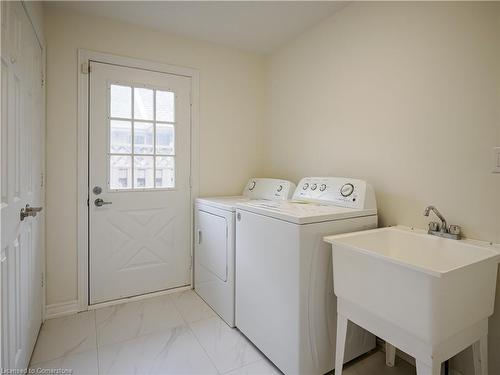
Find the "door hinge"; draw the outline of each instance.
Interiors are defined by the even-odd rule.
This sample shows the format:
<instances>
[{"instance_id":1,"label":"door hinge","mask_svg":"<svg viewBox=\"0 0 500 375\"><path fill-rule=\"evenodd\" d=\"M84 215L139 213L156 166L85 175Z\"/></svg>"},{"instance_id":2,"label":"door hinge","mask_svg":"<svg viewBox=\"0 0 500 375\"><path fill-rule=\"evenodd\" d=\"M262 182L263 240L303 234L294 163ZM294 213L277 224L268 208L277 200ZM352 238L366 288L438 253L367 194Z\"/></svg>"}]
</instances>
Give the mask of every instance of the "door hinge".
<instances>
[{"instance_id":1,"label":"door hinge","mask_svg":"<svg viewBox=\"0 0 500 375\"><path fill-rule=\"evenodd\" d=\"M45 83L45 78L43 72L41 74L41 87L44 87Z\"/></svg>"},{"instance_id":2,"label":"door hinge","mask_svg":"<svg viewBox=\"0 0 500 375\"><path fill-rule=\"evenodd\" d=\"M87 207L89 207L89 199L88 197L86 201Z\"/></svg>"},{"instance_id":3,"label":"door hinge","mask_svg":"<svg viewBox=\"0 0 500 375\"><path fill-rule=\"evenodd\" d=\"M41 286L43 289L44 285L44 274L42 271L41 276Z\"/></svg>"},{"instance_id":4,"label":"door hinge","mask_svg":"<svg viewBox=\"0 0 500 375\"><path fill-rule=\"evenodd\" d=\"M191 254L190 259L190 264L189 268L190 270L193 269L193 257Z\"/></svg>"},{"instance_id":5,"label":"door hinge","mask_svg":"<svg viewBox=\"0 0 500 375\"><path fill-rule=\"evenodd\" d=\"M91 72L91 68L89 63L82 63L81 66L81 73L86 74L90 73Z\"/></svg>"},{"instance_id":6,"label":"door hinge","mask_svg":"<svg viewBox=\"0 0 500 375\"><path fill-rule=\"evenodd\" d=\"M43 172L41 173L40 174L40 187L43 188L44 186L44 176Z\"/></svg>"}]
</instances>

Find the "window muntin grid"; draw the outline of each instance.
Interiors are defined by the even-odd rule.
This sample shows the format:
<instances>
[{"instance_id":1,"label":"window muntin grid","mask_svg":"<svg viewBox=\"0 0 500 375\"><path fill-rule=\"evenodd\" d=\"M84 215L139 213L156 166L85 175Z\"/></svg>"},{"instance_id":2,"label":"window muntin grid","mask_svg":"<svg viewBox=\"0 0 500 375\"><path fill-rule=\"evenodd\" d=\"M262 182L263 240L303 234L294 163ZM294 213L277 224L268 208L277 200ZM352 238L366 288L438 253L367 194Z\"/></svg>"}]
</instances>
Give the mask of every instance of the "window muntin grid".
<instances>
[{"instance_id":1,"label":"window muntin grid","mask_svg":"<svg viewBox=\"0 0 500 375\"><path fill-rule=\"evenodd\" d=\"M110 190L115 191L124 190L131 191L138 191L156 189L175 189L175 94L171 91L149 87L142 85L132 85L112 82L109 86L108 147L108 185Z\"/></svg>"}]
</instances>

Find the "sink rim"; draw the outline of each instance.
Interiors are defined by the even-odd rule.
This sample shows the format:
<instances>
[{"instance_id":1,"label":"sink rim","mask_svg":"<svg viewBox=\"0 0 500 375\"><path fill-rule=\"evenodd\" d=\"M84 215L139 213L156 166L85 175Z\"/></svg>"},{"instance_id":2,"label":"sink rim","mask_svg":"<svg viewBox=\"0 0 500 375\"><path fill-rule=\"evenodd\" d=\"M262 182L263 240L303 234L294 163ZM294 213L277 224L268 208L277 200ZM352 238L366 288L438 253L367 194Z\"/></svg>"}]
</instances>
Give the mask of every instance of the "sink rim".
<instances>
[{"instance_id":1,"label":"sink rim","mask_svg":"<svg viewBox=\"0 0 500 375\"><path fill-rule=\"evenodd\" d=\"M380 232L395 231L403 232L417 236L424 235L428 239L446 241L458 241L429 235L426 230L398 225L368 230L335 235L325 236L323 240L333 245L337 245L346 247L354 251L395 264L420 272L440 278L447 274L457 270L462 269L486 262L493 262L500 263L500 244L483 241L468 239L458 240L459 243L491 252L491 256L487 256L483 259L466 264L453 267L449 269L441 271L424 266L419 265L389 256L376 251L340 241L340 239L358 236L362 233L365 234Z\"/></svg>"}]
</instances>

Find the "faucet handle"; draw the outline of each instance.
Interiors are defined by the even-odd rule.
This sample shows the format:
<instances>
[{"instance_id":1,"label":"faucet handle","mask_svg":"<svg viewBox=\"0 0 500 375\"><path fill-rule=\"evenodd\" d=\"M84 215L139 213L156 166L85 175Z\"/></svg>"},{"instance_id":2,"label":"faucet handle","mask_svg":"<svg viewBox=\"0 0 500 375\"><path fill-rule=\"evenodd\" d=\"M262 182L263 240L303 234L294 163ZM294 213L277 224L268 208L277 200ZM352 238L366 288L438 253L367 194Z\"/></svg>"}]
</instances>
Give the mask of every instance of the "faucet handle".
<instances>
[{"instance_id":1,"label":"faucet handle","mask_svg":"<svg viewBox=\"0 0 500 375\"><path fill-rule=\"evenodd\" d=\"M433 222L429 222L429 231L439 231L440 229L439 223L432 221Z\"/></svg>"},{"instance_id":2,"label":"faucet handle","mask_svg":"<svg viewBox=\"0 0 500 375\"><path fill-rule=\"evenodd\" d=\"M457 225L450 225L448 230L450 234L456 235L460 235L461 231L461 227Z\"/></svg>"}]
</instances>

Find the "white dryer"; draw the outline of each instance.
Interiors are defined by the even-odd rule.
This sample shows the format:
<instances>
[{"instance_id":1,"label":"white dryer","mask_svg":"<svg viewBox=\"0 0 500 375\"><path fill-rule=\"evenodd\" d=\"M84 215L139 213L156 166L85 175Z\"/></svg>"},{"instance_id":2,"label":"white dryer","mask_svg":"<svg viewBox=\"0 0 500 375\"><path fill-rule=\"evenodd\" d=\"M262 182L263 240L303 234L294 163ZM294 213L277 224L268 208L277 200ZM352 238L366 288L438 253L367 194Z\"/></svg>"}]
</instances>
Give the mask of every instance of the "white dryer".
<instances>
[{"instance_id":1,"label":"white dryer","mask_svg":"<svg viewBox=\"0 0 500 375\"><path fill-rule=\"evenodd\" d=\"M317 375L324 374L334 369L334 361L336 334L336 299L334 293L332 272L331 247L322 240L325 235L343 233L373 228L377 227L377 213L375 195L370 185L363 181L349 178L305 178L300 181L291 201L271 202L246 202L237 204L236 243L237 250L236 261L236 325L284 374ZM347 335L345 362L375 348L375 336L352 324Z\"/></svg>"},{"instance_id":2,"label":"white dryer","mask_svg":"<svg viewBox=\"0 0 500 375\"><path fill-rule=\"evenodd\" d=\"M214 310L229 326L234 327L235 313L235 288L234 284L235 276L235 207L237 203L253 200L286 200L290 199L295 189L295 184L289 181L263 178L254 178L249 180L243 191L242 196L197 198L195 208L195 235L194 258L194 287L199 296L207 302Z\"/></svg>"}]
</instances>

